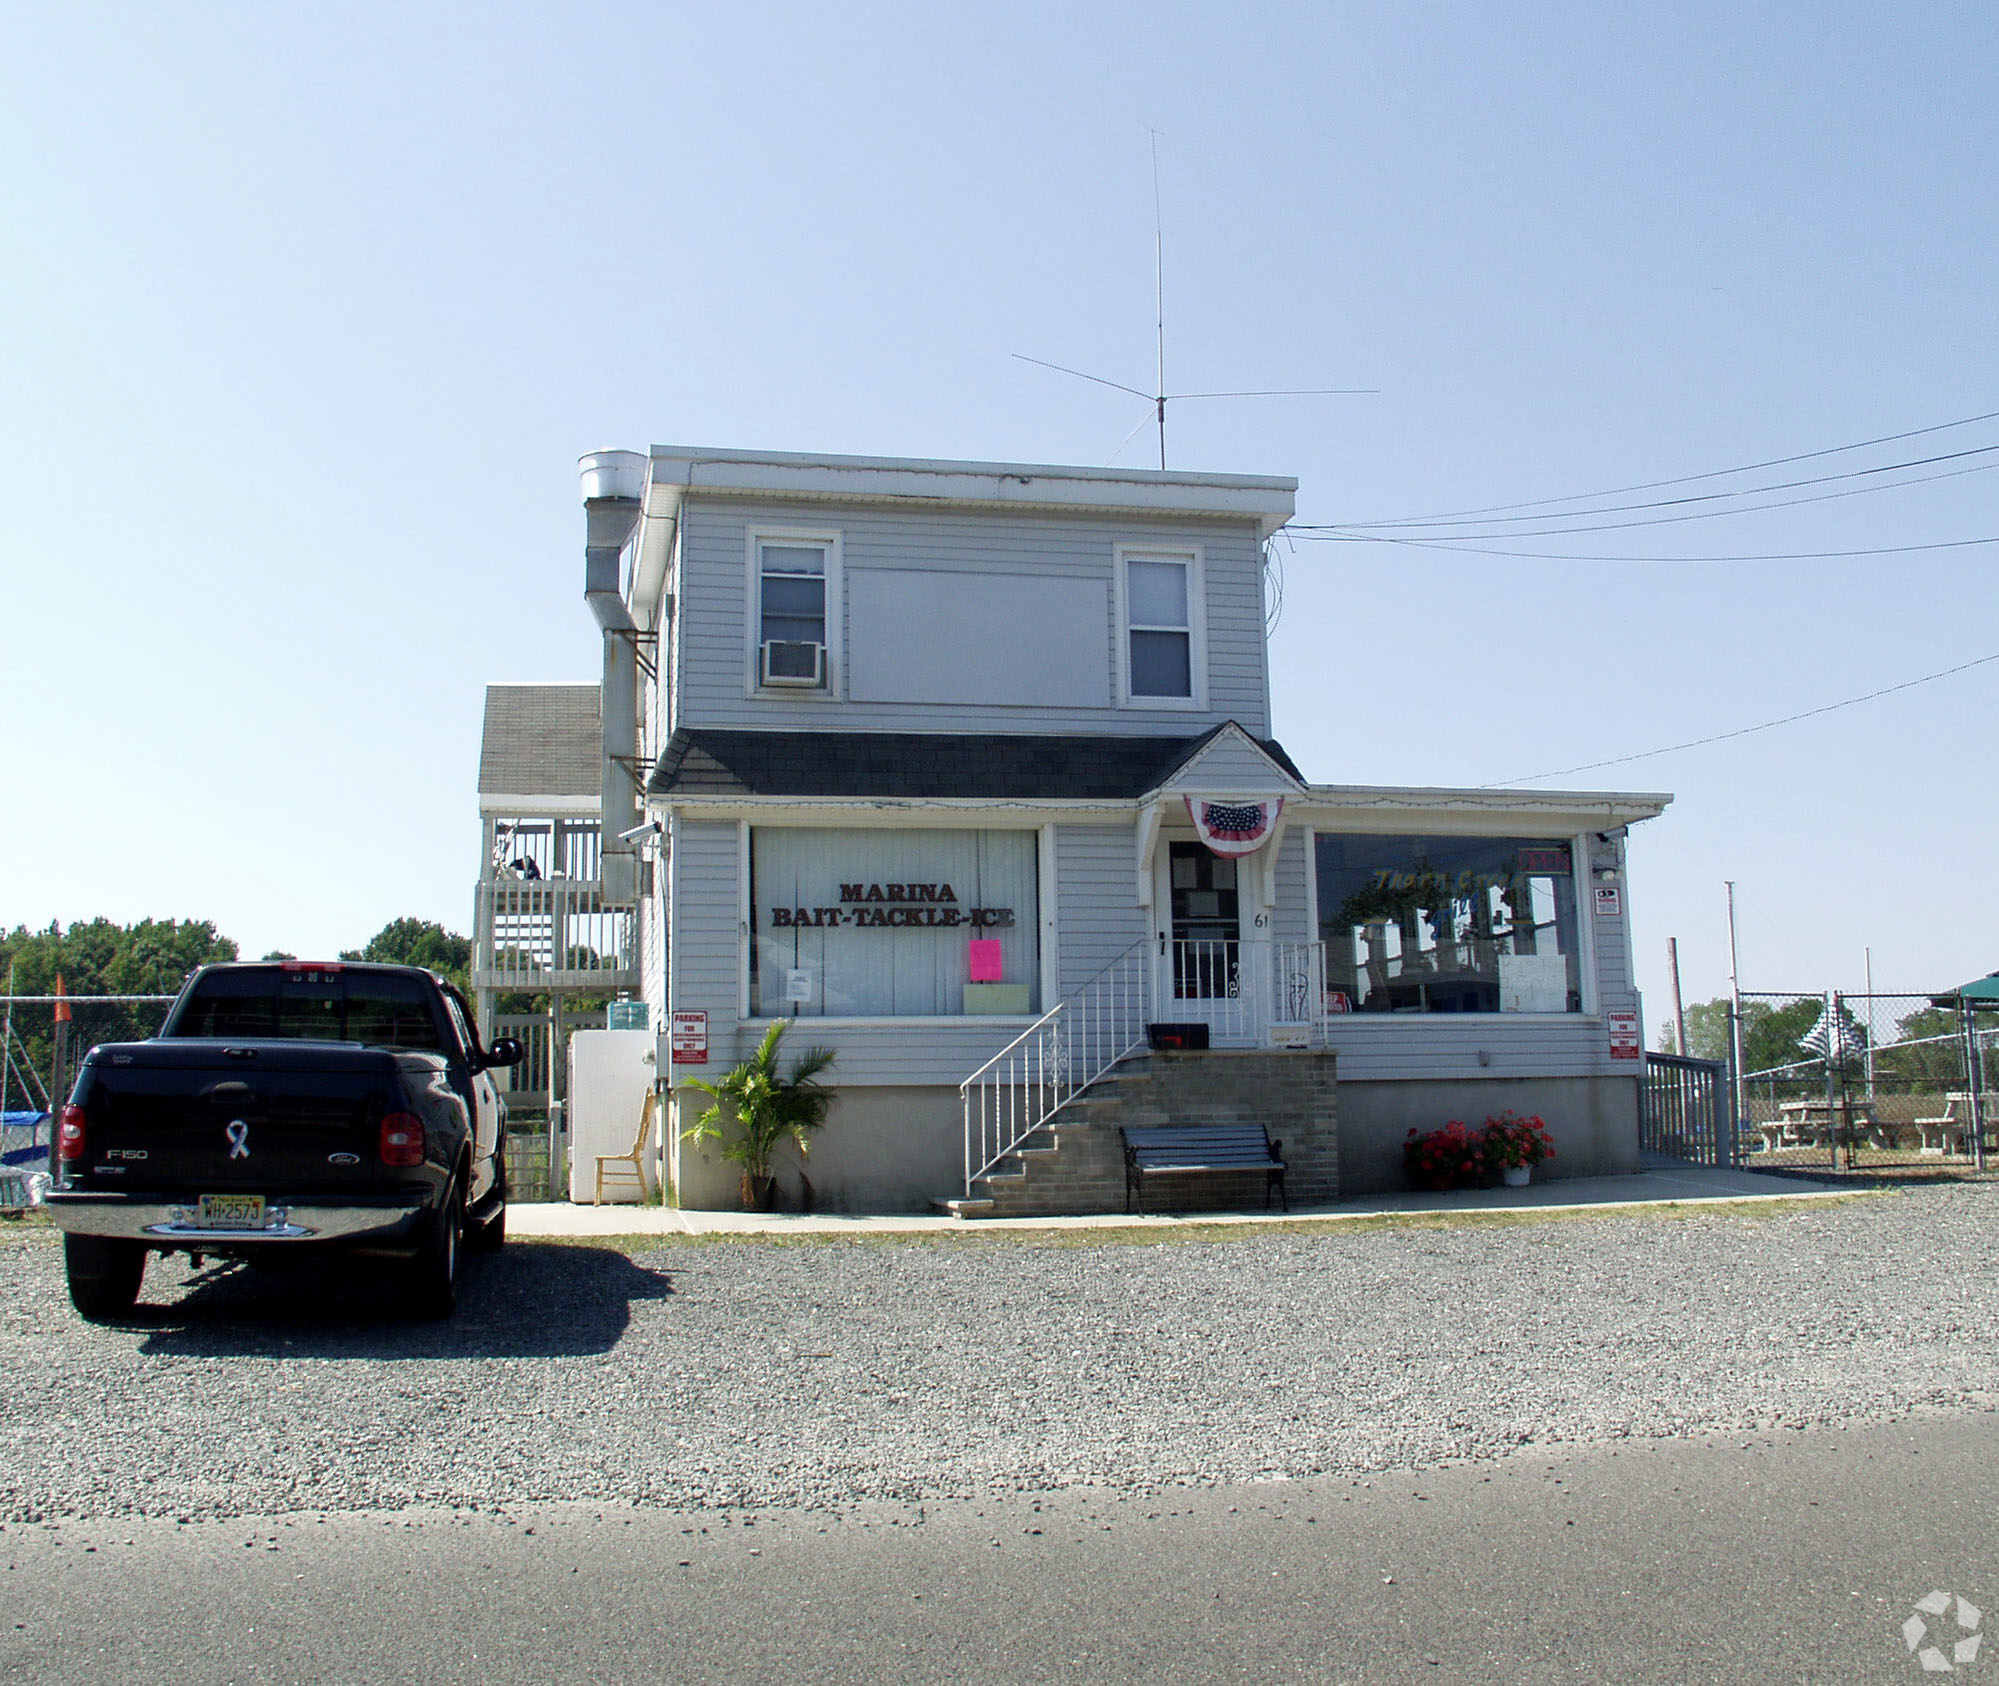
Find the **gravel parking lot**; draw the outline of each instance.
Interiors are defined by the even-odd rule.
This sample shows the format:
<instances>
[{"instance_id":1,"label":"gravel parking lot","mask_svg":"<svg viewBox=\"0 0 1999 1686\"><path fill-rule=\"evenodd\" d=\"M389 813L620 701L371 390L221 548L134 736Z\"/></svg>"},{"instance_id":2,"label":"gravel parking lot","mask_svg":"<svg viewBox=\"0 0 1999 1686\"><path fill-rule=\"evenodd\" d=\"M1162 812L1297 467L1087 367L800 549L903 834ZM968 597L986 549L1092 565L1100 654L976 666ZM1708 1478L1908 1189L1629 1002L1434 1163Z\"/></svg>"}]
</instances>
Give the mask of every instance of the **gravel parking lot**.
<instances>
[{"instance_id":1,"label":"gravel parking lot","mask_svg":"<svg viewBox=\"0 0 1999 1686\"><path fill-rule=\"evenodd\" d=\"M140 1314L127 1326L92 1328L68 1310L55 1235L27 1225L0 1233L0 1521L139 1514L173 1518L570 1500L763 1507L919 1500L1092 1484L1113 1489L1348 1473L1496 1456L1526 1445L1891 1417L1925 1406L1999 1405L1999 1185L1928 1188L1830 1204L1602 1212L1517 1223L1407 1223L1152 1242L1033 1234L793 1243L652 1241L631 1248L524 1242L472 1266L457 1318L439 1325L398 1321L394 1283L153 1261Z\"/></svg>"}]
</instances>

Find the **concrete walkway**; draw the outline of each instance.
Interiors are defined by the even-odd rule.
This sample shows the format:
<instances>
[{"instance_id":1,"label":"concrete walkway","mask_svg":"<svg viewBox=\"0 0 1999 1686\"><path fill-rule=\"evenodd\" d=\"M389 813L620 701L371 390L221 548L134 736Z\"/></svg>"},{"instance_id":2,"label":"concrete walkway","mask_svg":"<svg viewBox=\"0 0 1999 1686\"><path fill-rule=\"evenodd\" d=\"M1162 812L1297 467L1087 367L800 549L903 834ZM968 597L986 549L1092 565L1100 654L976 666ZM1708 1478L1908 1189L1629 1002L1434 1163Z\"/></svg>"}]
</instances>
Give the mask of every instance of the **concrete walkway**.
<instances>
[{"instance_id":1,"label":"concrete walkway","mask_svg":"<svg viewBox=\"0 0 1999 1686\"><path fill-rule=\"evenodd\" d=\"M681 1210L656 1206L621 1205L517 1204L508 1208L509 1233L521 1236L579 1236L645 1234L766 1236L977 1233L990 1230L1165 1228L1221 1224L1285 1224L1357 1218L1384 1213L1494 1212L1650 1205L1723 1200L1812 1200L1853 1191L1825 1183L1737 1170L1709 1169L1648 1155L1639 1174L1555 1180L1526 1187L1397 1194L1317 1206L1295 1206L1289 1214L1259 1209L1174 1215L1097 1214L1089 1216L962 1220L945 1215L895 1214L864 1216Z\"/></svg>"}]
</instances>

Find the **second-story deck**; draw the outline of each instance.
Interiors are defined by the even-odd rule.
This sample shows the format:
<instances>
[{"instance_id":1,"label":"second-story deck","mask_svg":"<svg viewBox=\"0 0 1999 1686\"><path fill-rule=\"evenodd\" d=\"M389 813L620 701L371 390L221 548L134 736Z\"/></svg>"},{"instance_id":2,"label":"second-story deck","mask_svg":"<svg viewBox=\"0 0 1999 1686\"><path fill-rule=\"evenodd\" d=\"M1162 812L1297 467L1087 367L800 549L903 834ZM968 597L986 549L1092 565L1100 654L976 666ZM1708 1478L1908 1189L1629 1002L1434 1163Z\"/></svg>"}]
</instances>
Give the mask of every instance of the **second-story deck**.
<instances>
[{"instance_id":1,"label":"second-story deck","mask_svg":"<svg viewBox=\"0 0 1999 1686\"><path fill-rule=\"evenodd\" d=\"M554 815L488 816L487 867L475 889L473 988L480 990L536 992L633 989L639 982L636 907L607 900L602 880L602 838L596 819Z\"/></svg>"}]
</instances>

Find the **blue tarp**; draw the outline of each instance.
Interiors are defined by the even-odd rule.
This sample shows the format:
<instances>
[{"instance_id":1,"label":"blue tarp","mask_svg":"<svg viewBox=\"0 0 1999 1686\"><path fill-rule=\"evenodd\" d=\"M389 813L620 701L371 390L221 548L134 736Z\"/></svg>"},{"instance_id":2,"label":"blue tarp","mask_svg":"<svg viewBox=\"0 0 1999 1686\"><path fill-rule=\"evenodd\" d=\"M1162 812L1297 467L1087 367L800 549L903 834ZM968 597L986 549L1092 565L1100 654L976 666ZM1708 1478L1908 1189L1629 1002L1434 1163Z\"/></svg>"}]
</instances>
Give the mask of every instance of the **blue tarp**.
<instances>
[{"instance_id":1,"label":"blue tarp","mask_svg":"<svg viewBox=\"0 0 1999 1686\"><path fill-rule=\"evenodd\" d=\"M48 1158L47 1112L9 1110L0 1114L0 1164L15 1166L27 1164L40 1165Z\"/></svg>"}]
</instances>

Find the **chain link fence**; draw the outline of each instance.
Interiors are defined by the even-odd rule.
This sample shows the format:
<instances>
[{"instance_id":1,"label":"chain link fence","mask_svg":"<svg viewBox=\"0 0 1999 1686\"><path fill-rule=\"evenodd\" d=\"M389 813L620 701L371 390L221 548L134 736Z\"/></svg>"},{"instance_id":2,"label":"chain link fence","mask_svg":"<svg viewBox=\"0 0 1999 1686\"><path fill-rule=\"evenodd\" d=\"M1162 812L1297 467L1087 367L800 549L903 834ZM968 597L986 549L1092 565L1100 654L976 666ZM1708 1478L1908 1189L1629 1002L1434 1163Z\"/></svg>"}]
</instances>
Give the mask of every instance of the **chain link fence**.
<instances>
[{"instance_id":1,"label":"chain link fence","mask_svg":"<svg viewBox=\"0 0 1999 1686\"><path fill-rule=\"evenodd\" d=\"M1867 1173L1954 1175L1987 1168L1999 1106L1999 1013L1957 1004L1939 1005L1929 995L1745 992L1740 999L1739 1160L1747 1169L1795 1169L1842 1176Z\"/></svg>"}]
</instances>

